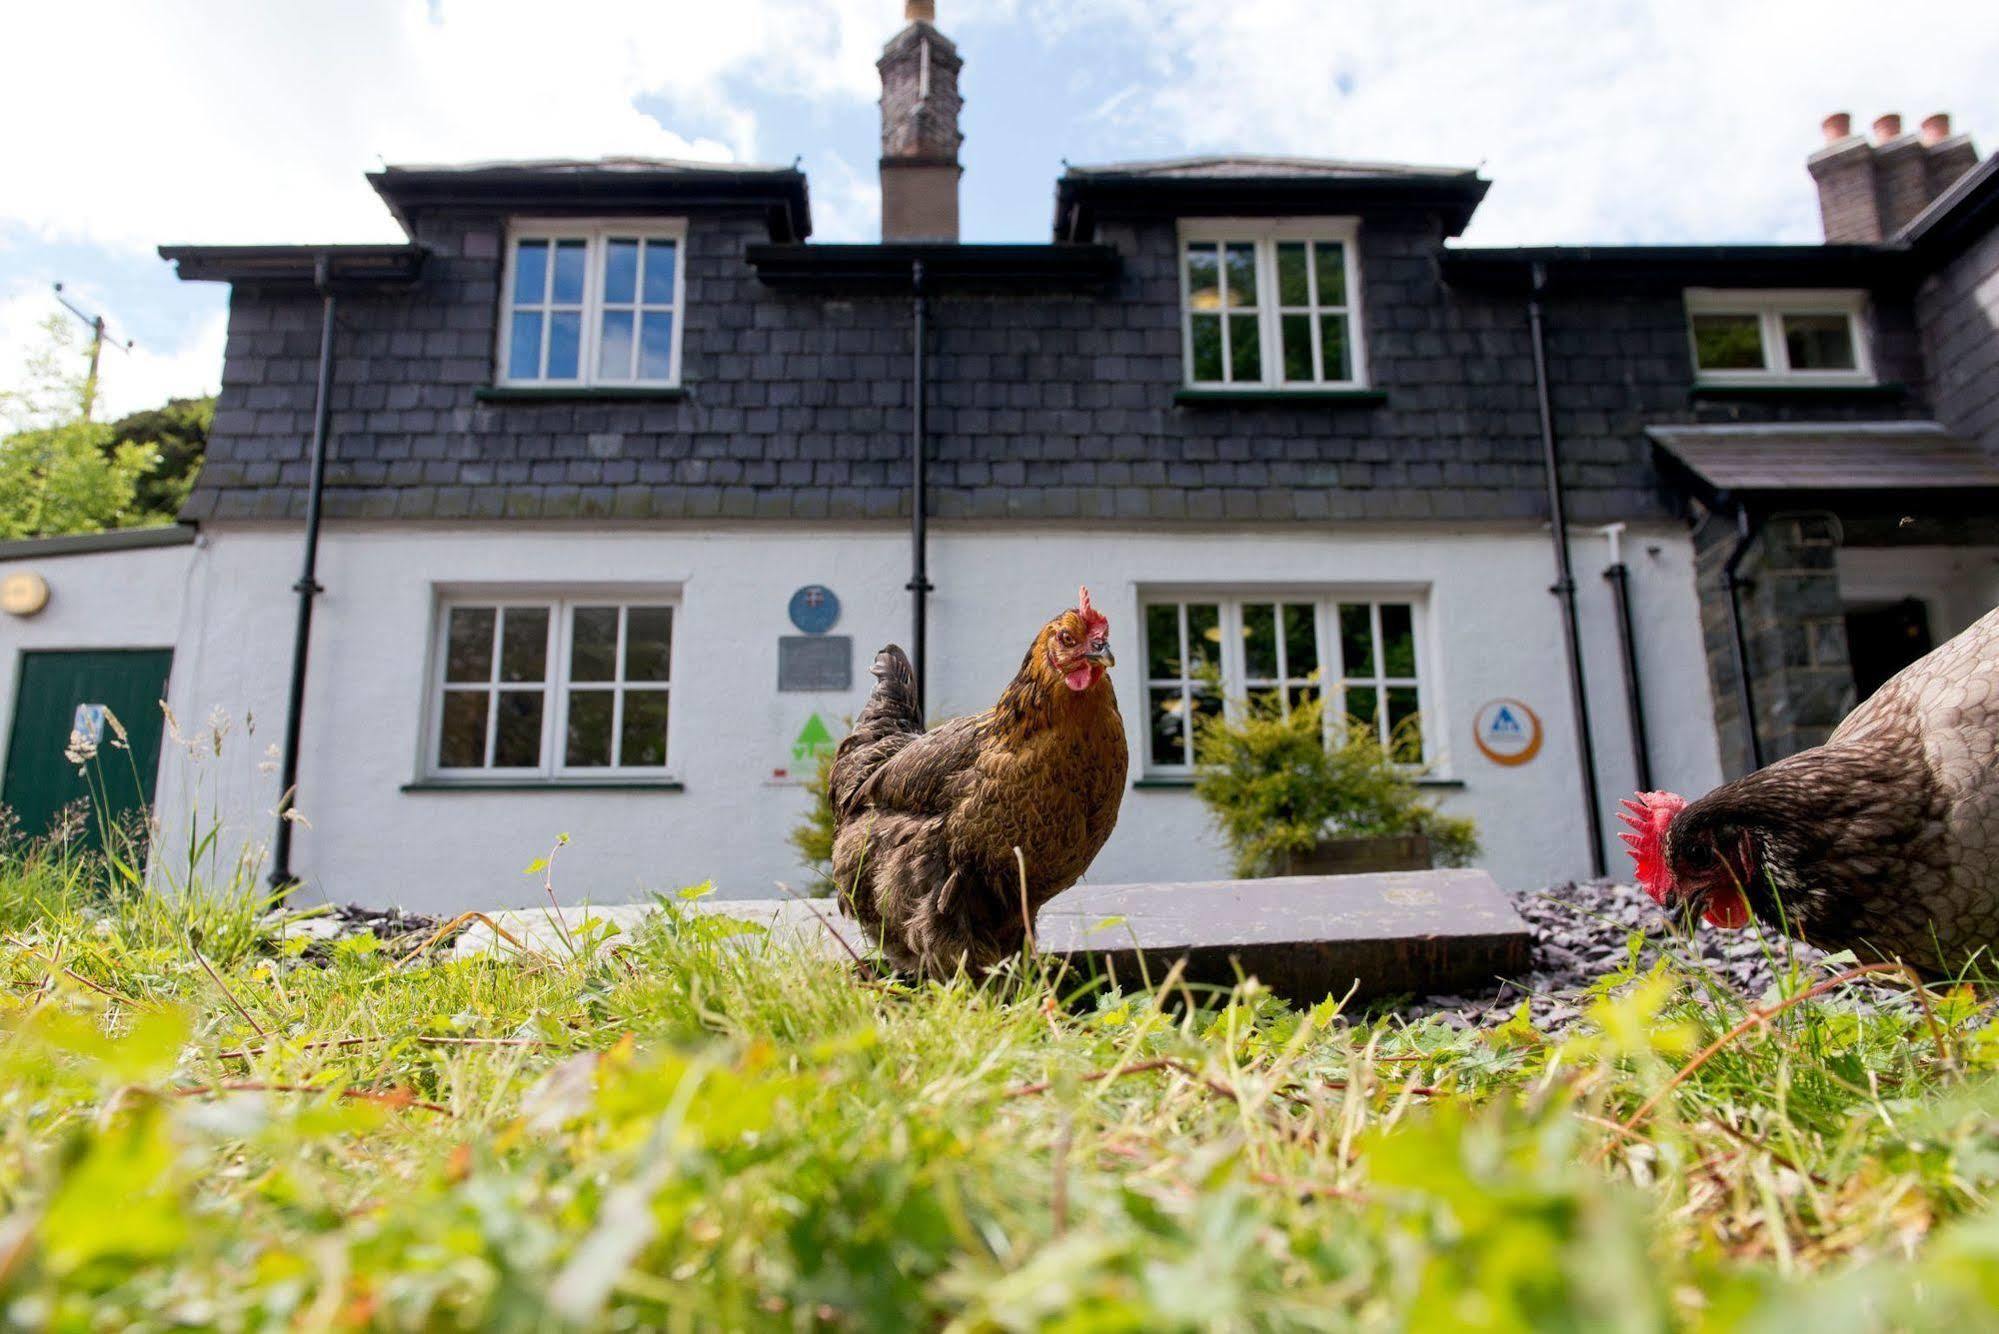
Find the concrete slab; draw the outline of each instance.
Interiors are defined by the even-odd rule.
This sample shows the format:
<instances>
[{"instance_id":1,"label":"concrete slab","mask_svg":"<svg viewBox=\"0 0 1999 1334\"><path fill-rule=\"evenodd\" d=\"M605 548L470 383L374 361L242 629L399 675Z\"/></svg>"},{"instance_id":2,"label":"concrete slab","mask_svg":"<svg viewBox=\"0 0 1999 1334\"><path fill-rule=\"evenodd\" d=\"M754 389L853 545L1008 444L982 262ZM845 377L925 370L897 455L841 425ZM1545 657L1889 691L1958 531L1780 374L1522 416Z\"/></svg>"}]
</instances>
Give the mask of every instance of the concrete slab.
<instances>
[{"instance_id":1,"label":"concrete slab","mask_svg":"<svg viewBox=\"0 0 1999 1334\"><path fill-rule=\"evenodd\" d=\"M1114 976L1129 989L1148 976L1156 983L1182 958L1189 983L1227 988L1241 976L1254 976L1280 995L1306 1004L1353 987L1360 998L1475 990L1528 970L1530 943L1528 928L1490 876L1479 870L1448 870L1190 883L1077 886L1043 907L1037 937L1043 952ZM840 916L830 900L710 900L693 902L696 911L726 914L763 924L768 945L846 957L829 926L862 955L868 950L856 924ZM561 950L549 911L531 909L494 915L505 928L540 950ZM631 929L649 905L565 910L572 928L587 915L608 918L621 932ZM461 957L495 949L496 937L482 925L462 935L454 948Z\"/></svg>"}]
</instances>

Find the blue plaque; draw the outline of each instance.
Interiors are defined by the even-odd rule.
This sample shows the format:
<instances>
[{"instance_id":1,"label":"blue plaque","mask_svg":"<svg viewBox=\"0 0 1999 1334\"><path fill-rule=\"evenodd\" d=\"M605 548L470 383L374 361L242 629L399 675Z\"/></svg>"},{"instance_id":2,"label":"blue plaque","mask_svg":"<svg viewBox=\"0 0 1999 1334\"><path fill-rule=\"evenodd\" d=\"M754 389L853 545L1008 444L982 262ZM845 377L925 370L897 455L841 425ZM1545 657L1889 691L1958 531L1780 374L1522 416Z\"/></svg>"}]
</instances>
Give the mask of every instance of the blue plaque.
<instances>
[{"instance_id":1,"label":"blue plaque","mask_svg":"<svg viewBox=\"0 0 1999 1334\"><path fill-rule=\"evenodd\" d=\"M789 604L789 618L799 630L809 635L826 634L838 621L840 606L837 596L828 588L817 583L799 588L793 595Z\"/></svg>"}]
</instances>

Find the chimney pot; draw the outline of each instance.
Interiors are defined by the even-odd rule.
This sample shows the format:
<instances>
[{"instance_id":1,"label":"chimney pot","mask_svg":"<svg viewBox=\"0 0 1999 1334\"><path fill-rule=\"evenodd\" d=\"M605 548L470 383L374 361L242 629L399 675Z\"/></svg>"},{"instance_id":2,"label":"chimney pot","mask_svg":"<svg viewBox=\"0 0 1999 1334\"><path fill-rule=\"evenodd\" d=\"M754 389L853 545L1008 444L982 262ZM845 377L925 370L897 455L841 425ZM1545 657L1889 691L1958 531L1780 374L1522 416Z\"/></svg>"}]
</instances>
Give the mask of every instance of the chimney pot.
<instances>
[{"instance_id":1,"label":"chimney pot","mask_svg":"<svg viewBox=\"0 0 1999 1334\"><path fill-rule=\"evenodd\" d=\"M1850 136L1852 132L1852 118L1849 112L1836 112L1827 116L1822 123L1822 129L1827 143L1836 143Z\"/></svg>"},{"instance_id":2,"label":"chimney pot","mask_svg":"<svg viewBox=\"0 0 1999 1334\"><path fill-rule=\"evenodd\" d=\"M1876 143L1884 143L1900 136L1902 132L1902 119L1899 113L1888 113L1877 117L1872 126Z\"/></svg>"},{"instance_id":3,"label":"chimney pot","mask_svg":"<svg viewBox=\"0 0 1999 1334\"><path fill-rule=\"evenodd\" d=\"M920 21L936 23L936 8L934 0L905 0L905 20L911 22Z\"/></svg>"},{"instance_id":4,"label":"chimney pot","mask_svg":"<svg viewBox=\"0 0 1999 1334\"><path fill-rule=\"evenodd\" d=\"M1939 112L1926 117L1921 124L1921 140L1926 146L1937 144L1951 136L1951 119L1948 113Z\"/></svg>"}]
</instances>

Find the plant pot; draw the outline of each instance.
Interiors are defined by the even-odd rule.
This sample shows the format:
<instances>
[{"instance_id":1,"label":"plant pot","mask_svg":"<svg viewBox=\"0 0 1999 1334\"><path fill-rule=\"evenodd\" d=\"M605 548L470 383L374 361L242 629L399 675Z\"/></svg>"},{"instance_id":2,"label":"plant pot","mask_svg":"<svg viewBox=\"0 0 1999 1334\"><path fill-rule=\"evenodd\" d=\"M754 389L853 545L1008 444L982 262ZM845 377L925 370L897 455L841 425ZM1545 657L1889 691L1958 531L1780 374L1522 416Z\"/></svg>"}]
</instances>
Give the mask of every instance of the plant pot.
<instances>
[{"instance_id":1,"label":"plant pot","mask_svg":"<svg viewBox=\"0 0 1999 1334\"><path fill-rule=\"evenodd\" d=\"M1327 839L1319 842L1310 852L1294 855L1284 873L1294 875L1335 875L1431 869L1432 853L1429 838L1420 834Z\"/></svg>"}]
</instances>

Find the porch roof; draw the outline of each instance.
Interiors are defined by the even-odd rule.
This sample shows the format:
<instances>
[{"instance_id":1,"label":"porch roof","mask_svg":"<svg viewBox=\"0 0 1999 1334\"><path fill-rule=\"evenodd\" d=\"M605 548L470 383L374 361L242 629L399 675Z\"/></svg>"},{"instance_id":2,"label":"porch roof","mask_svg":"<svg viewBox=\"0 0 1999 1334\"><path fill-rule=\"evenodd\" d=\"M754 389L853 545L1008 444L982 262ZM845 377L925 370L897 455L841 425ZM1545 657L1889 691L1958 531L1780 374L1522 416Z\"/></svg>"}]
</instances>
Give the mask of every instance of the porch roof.
<instances>
[{"instance_id":1,"label":"porch roof","mask_svg":"<svg viewBox=\"0 0 1999 1334\"><path fill-rule=\"evenodd\" d=\"M1665 471L1710 504L1769 498L1795 504L1803 497L1818 497L1831 504L1888 499L1930 507L1953 508L1965 502L1988 504L1999 495L1999 461L1931 421L1898 421L1878 423L1776 423L1732 425L1657 425L1647 428Z\"/></svg>"}]
</instances>

